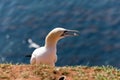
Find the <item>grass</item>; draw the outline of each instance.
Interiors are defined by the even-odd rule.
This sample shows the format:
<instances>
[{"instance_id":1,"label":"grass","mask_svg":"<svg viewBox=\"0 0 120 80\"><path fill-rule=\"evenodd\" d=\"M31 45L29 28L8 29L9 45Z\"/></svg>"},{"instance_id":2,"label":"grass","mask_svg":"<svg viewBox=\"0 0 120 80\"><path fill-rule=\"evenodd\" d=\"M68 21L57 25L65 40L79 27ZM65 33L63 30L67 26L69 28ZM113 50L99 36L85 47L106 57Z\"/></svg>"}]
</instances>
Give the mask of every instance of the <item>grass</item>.
<instances>
[{"instance_id":1,"label":"grass","mask_svg":"<svg viewBox=\"0 0 120 80\"><path fill-rule=\"evenodd\" d=\"M100 66L102 67L98 66L91 67L83 66L73 66L57 67L52 67L45 65L30 65L22 64L20 65L16 64L18 65L10 64L0 64L0 80L59 80L60 78L63 79L61 78L66 78L66 80L120 80L120 70L111 66Z\"/></svg>"}]
</instances>

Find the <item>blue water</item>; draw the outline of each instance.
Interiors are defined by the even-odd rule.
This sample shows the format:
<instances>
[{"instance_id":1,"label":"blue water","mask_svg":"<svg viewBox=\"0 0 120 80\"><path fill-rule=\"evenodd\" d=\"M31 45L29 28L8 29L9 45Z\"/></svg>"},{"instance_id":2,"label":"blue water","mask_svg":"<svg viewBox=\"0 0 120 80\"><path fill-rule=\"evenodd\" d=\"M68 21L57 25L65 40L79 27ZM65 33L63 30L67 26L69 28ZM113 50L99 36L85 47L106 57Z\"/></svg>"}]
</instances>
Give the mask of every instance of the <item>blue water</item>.
<instances>
[{"instance_id":1,"label":"blue water","mask_svg":"<svg viewBox=\"0 0 120 80\"><path fill-rule=\"evenodd\" d=\"M29 64L29 58L24 57L25 55L30 54L31 54L34 49L28 47L29 45L27 41L29 38L33 40L35 42L42 46L44 45L44 40L49 31L56 27L63 27L69 29L74 29L79 30L81 35L78 37L73 37L60 40L57 46L58 50L57 55L58 53L58 60L56 64L57 66L72 65L85 65L92 66L111 65L120 68L120 1L118 0L66 0L60 1L62 0L50 0L52 1L44 0L0 0L0 63L10 62L15 63L25 63Z\"/></svg>"}]
</instances>

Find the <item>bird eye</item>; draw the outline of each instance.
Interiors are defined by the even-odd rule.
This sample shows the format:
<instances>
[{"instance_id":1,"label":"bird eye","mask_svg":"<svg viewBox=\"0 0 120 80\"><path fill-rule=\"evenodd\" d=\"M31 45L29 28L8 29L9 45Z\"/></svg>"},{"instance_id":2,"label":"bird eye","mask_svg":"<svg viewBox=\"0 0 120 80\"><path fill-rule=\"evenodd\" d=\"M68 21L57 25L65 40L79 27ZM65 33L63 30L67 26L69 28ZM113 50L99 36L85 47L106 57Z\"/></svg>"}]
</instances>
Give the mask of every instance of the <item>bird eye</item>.
<instances>
[{"instance_id":1,"label":"bird eye","mask_svg":"<svg viewBox=\"0 0 120 80\"><path fill-rule=\"evenodd\" d=\"M61 35L61 37L64 36L67 31L64 31Z\"/></svg>"},{"instance_id":2,"label":"bird eye","mask_svg":"<svg viewBox=\"0 0 120 80\"><path fill-rule=\"evenodd\" d=\"M62 32L64 33L68 32L66 31Z\"/></svg>"},{"instance_id":3,"label":"bird eye","mask_svg":"<svg viewBox=\"0 0 120 80\"><path fill-rule=\"evenodd\" d=\"M65 34L66 33L69 31L65 31L59 36L63 37Z\"/></svg>"}]
</instances>

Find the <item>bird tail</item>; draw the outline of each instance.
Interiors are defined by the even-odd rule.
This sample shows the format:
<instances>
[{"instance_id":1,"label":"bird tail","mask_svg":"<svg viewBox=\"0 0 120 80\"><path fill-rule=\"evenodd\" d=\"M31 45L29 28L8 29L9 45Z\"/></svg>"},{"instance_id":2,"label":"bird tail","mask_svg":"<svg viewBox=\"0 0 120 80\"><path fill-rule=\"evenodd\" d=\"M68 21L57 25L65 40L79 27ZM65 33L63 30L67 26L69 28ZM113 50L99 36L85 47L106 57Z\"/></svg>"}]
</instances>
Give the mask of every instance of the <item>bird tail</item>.
<instances>
[{"instance_id":1,"label":"bird tail","mask_svg":"<svg viewBox=\"0 0 120 80\"><path fill-rule=\"evenodd\" d=\"M28 39L29 47L30 48L39 48L40 46L34 42L33 43L32 39Z\"/></svg>"}]
</instances>

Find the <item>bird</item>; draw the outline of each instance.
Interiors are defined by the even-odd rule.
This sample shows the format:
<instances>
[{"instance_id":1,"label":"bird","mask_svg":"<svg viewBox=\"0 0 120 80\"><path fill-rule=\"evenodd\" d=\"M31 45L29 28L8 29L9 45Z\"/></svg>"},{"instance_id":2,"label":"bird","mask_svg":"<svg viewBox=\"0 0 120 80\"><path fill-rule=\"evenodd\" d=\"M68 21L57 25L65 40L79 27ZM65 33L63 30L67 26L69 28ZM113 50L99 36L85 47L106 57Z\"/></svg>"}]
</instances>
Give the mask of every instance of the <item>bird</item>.
<instances>
[{"instance_id":1,"label":"bird","mask_svg":"<svg viewBox=\"0 0 120 80\"><path fill-rule=\"evenodd\" d=\"M28 39L28 41L29 45L30 43L29 48L39 48L40 46L34 42L33 43L32 39Z\"/></svg>"},{"instance_id":2,"label":"bird","mask_svg":"<svg viewBox=\"0 0 120 80\"><path fill-rule=\"evenodd\" d=\"M79 36L79 31L77 30L71 30L59 27L58 27L56 28L55 28L49 32L45 39L45 45L41 47L38 46L38 48L36 48L33 52L31 56L30 63L30 64L34 65L32 64L43 64L47 65L52 66L54 67L57 60L57 53L56 55L57 51L57 47L56 49L58 41L63 38L71 36Z\"/></svg>"}]
</instances>

